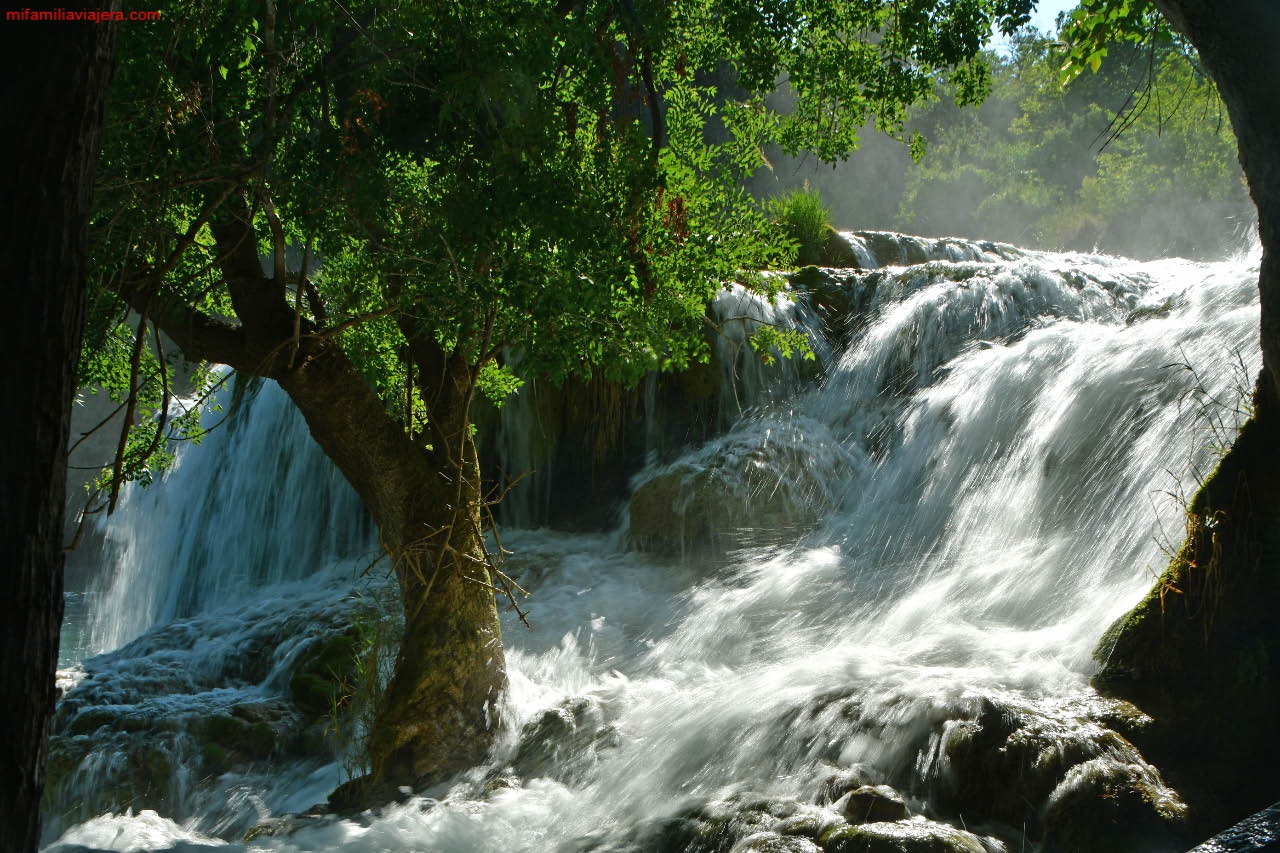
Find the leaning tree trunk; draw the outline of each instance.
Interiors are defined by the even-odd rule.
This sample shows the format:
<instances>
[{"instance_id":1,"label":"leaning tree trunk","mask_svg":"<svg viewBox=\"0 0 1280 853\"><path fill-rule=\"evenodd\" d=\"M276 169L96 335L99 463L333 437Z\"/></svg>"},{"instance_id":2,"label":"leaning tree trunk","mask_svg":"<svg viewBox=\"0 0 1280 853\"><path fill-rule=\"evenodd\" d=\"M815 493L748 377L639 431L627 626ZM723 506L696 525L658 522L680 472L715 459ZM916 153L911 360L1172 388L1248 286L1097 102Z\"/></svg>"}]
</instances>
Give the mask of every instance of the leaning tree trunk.
<instances>
[{"instance_id":1,"label":"leaning tree trunk","mask_svg":"<svg viewBox=\"0 0 1280 853\"><path fill-rule=\"evenodd\" d=\"M295 309L286 302L286 283L263 275L247 202L232 195L210 224L221 255L219 262L239 323L224 322L177 300L151 299L146 275L127 279L118 292L137 310L150 316L190 359L228 364L243 374L277 380L307 421L312 436L364 501L378 527L382 543L392 560L405 611L405 633L392 681L379 706L370 740L371 777L343 788L334 799L345 805L365 804L396 793L400 786L422 787L481 761L496 735L498 699L507 682L494 591L486 564L480 515L481 487L468 413L476 376L465 360L440 348L431 330L403 329L422 381L417 391L428 409L428 447L413 439L387 409L332 335L322 334L307 320L295 331Z\"/></svg>"},{"instance_id":2,"label":"leaning tree trunk","mask_svg":"<svg viewBox=\"0 0 1280 853\"><path fill-rule=\"evenodd\" d=\"M95 168L105 120L105 106L115 34L114 24L8 24L0 46L8 102L5 108L8 125L2 161L6 179L0 229L4 242L5 293L2 398L8 411L9 439L2 444L3 507L0 511L0 547L7 604L0 640L0 848L5 851L36 850L39 838L39 810L44 782L45 739L54 701L54 678L62 613L63 524L68 426L83 317L86 269L86 231Z\"/></svg>"},{"instance_id":3,"label":"leaning tree trunk","mask_svg":"<svg viewBox=\"0 0 1280 853\"><path fill-rule=\"evenodd\" d=\"M468 394L438 393L429 411L434 445L428 451L409 439L401 426L389 418L363 378L337 349L325 348L302 359L297 368L278 379L307 420L314 438L361 494L374 517L400 587L405 627L392 681L381 698L368 742L371 776L341 788L332 799L337 806L364 805L394 796L399 786L427 787L484 760L498 726L499 701L506 685L505 662L492 581L489 574L482 533L480 470L468 421ZM471 385L467 365L455 362L448 366L460 385Z\"/></svg>"},{"instance_id":4,"label":"leaning tree trunk","mask_svg":"<svg viewBox=\"0 0 1280 853\"><path fill-rule=\"evenodd\" d=\"M1273 770L1280 759L1280 733L1274 724L1280 710L1280 424L1280 9L1270 0L1154 0L1171 24L1193 43L1226 104L1237 139L1240 159L1258 214L1263 255L1259 275L1263 364L1254 392L1254 416L1188 505L1186 540L1148 597L1109 631L1097 648L1102 667L1094 681L1100 691L1132 700L1155 718L1155 723L1132 734L1143 751L1162 768L1191 805L1193 829L1201 838L1280 798L1280 785Z\"/></svg>"},{"instance_id":5,"label":"leaning tree trunk","mask_svg":"<svg viewBox=\"0 0 1280 853\"><path fill-rule=\"evenodd\" d=\"M468 432L454 450L461 454L449 467L447 480L437 474L436 489L424 488L409 507L399 544L391 550L404 604L405 631L393 677L379 707L368 747L375 780L405 779L423 783L439 780L481 762L490 746L498 720L498 702L505 687L504 657L495 602L481 535L479 469L473 442Z\"/></svg>"}]
</instances>

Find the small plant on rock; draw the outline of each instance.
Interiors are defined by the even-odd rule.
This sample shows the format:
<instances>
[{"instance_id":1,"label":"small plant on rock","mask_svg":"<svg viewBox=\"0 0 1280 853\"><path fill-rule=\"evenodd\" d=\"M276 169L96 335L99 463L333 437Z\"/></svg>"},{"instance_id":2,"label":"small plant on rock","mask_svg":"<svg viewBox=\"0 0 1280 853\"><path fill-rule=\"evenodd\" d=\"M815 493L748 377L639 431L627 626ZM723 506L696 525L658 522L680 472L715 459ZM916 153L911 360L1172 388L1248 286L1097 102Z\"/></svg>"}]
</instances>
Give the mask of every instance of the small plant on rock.
<instances>
[{"instance_id":1,"label":"small plant on rock","mask_svg":"<svg viewBox=\"0 0 1280 853\"><path fill-rule=\"evenodd\" d=\"M817 189L811 188L806 180L802 189L787 193L773 200L774 214L787 236L797 244L797 265L806 266L819 263L830 232L830 210L823 203Z\"/></svg>"}]
</instances>

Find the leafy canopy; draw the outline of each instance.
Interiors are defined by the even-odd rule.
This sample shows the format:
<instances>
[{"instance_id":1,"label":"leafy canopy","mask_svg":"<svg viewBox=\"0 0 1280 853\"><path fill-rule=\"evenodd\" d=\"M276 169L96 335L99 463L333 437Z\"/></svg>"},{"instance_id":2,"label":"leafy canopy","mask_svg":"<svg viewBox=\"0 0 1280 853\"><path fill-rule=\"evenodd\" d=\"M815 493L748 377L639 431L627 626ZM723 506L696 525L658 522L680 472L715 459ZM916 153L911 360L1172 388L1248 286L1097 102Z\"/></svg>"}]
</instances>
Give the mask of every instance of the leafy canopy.
<instances>
[{"instance_id":1,"label":"leafy canopy","mask_svg":"<svg viewBox=\"0 0 1280 853\"><path fill-rule=\"evenodd\" d=\"M993 91L980 110L955 110L938 103L916 113L912 123L925 128L931 139L930 156L907 174L896 227L927 232L959 233L1051 248L1096 249L1135 255L1212 254L1236 245L1235 227L1229 217L1249 210L1233 134L1216 90L1182 43L1157 37L1158 31L1144 30L1146 39L1106 28L1092 17L1089 6L1076 10L1057 40L1032 32L1015 38L1009 56L991 58ZM1062 63L1097 52L1073 28L1084 21L1089 38L1107 36L1108 59L1096 73L1074 75L1062 84Z\"/></svg>"},{"instance_id":2,"label":"leafy canopy","mask_svg":"<svg viewBox=\"0 0 1280 853\"><path fill-rule=\"evenodd\" d=\"M225 0L214 5L178 0L163 4L164 28L123 31L92 231L96 284L84 376L123 395L144 387L140 415L159 409L167 381L159 360L175 357L148 343L136 365L125 367L140 333L125 321L125 302L175 326L212 320L249 325L273 312L293 312L295 334L335 338L384 399L387 413L409 424L424 416L419 390L434 377L414 377L406 357L415 342L426 341L470 365L481 389L500 399L532 375L557 380L598 369L621 381L708 357L701 327L706 304L724 283L737 278L760 290L778 286L748 271L790 261L776 224L742 188L773 142L832 162L853 151L866 121L902 137L908 106L931 97L937 79L950 79L961 102L982 99L991 78L978 50L993 28L1011 31L1025 21L1033 0L497 0L480 4L417 0L393 4ZM250 272L256 254L278 290L274 302L238 297L234 284ZM784 115L765 99L780 81L790 86L796 106ZM250 373L280 352L283 342L238 369Z\"/></svg>"}]
</instances>

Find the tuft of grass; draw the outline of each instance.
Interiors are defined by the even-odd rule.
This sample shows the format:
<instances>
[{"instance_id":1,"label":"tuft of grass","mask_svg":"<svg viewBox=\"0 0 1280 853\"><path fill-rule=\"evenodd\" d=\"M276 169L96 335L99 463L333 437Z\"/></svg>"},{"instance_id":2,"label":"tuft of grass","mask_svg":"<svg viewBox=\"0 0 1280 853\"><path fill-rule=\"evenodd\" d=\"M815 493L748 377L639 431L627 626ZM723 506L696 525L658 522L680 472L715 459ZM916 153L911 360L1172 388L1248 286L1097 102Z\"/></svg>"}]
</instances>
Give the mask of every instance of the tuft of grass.
<instances>
[{"instance_id":1,"label":"tuft of grass","mask_svg":"<svg viewBox=\"0 0 1280 853\"><path fill-rule=\"evenodd\" d=\"M823 203L819 192L805 183L804 188L781 195L773 200L774 215L787 236L798 245L797 265L804 266L819 263L828 238L830 227L830 210Z\"/></svg>"}]
</instances>

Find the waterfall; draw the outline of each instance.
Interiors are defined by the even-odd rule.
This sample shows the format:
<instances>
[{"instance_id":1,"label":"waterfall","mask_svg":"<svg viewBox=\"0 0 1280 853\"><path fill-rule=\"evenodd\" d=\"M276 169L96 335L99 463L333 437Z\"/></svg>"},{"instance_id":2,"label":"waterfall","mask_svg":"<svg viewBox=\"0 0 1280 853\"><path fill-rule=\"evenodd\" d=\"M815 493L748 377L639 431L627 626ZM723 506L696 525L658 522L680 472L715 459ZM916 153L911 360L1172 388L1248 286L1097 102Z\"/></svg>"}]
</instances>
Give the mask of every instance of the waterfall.
<instances>
[{"instance_id":1,"label":"waterfall","mask_svg":"<svg viewBox=\"0 0 1280 853\"><path fill-rule=\"evenodd\" d=\"M1095 722L1091 651L1108 625L1145 595L1180 539L1182 506L1238 426L1259 363L1256 257L1211 264L1027 252L1000 245L847 234L864 269L827 271L825 287L841 296L843 351L829 354L820 378L756 397L722 434L637 474L634 493L650 488L656 507L688 520L696 502L739 502L734 514L703 513L707 524L758 525L799 504L804 521L779 538L711 540L712 550L666 554L626 549L620 536L508 529L503 543L516 552L506 569L530 590L527 627L510 613L504 622L510 679L506 725L489 763L440 788L359 820L278 818L337 776L312 764L290 776L271 766L237 778L281 834L255 838L253 850L615 851L659 848L655 838L759 819L759 827L834 819L817 792L845 777L888 783L905 792L910 808L960 825L974 819L956 779L964 752L953 749L990 717L1025 720L1048 741L1075 744L1084 757L1038 795L1060 806L1085 776L1122 764L1163 792L1158 775ZM92 604L101 619L127 618L112 636L122 639L178 615L221 607L219 618L184 622L185 645L175 652L163 629L90 662L84 706L130 703L128 675L153 660L194 660L190 635L219 628L237 637L236 619L295 596L286 583L367 543L367 530L323 460L301 454L297 421L264 389L240 426L185 454L157 490L127 496L115 538L119 580ZM62 842L120 850L145 837L144 849L236 843L225 808L216 815L102 814L68 828ZM991 817L989 849L1015 849L1028 830L1007 814ZM782 803L768 816L744 802ZM553 731L557 750L537 752ZM1048 749L1044 765L1071 751Z\"/></svg>"},{"instance_id":2,"label":"waterfall","mask_svg":"<svg viewBox=\"0 0 1280 853\"><path fill-rule=\"evenodd\" d=\"M353 559L371 550L373 527L356 494L310 438L305 421L274 382L246 393L239 412L211 402L202 413L202 423L209 432L198 446L183 446L159 484L124 489L116 513L101 523L101 570L86 593L88 612L84 654L116 649L152 627L255 595L265 586L306 577L342 558ZM228 387L221 399L229 401L233 394Z\"/></svg>"}]
</instances>

